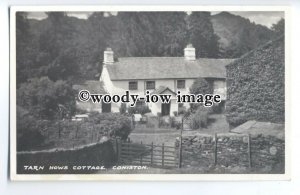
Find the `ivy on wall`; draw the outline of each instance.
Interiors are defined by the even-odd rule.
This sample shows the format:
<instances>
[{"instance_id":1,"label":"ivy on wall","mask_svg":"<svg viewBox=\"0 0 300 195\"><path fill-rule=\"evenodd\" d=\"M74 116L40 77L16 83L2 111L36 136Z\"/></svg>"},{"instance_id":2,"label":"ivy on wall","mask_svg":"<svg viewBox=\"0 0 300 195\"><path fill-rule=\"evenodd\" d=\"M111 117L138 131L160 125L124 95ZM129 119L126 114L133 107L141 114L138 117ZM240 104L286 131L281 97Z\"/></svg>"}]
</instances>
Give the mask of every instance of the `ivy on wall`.
<instances>
[{"instance_id":1,"label":"ivy on wall","mask_svg":"<svg viewBox=\"0 0 300 195\"><path fill-rule=\"evenodd\" d=\"M228 121L231 126L237 126L249 120L267 121L276 123L280 123L284 122L285 114L284 116L285 108L285 97L284 80L285 76L284 58L285 60L284 51L284 36L282 36L246 54L226 67L227 69L227 91L226 116Z\"/></svg>"}]
</instances>

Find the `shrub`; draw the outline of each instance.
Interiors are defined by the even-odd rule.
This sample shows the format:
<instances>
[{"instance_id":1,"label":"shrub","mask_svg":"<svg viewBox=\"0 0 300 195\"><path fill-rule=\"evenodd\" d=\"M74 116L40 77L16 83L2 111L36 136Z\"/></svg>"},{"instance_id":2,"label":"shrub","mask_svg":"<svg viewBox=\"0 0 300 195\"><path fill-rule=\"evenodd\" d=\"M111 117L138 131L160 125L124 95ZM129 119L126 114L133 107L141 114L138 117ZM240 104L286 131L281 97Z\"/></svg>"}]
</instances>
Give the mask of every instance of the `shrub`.
<instances>
[{"instance_id":1,"label":"shrub","mask_svg":"<svg viewBox=\"0 0 300 195\"><path fill-rule=\"evenodd\" d=\"M31 79L26 82L21 84L19 89L17 91L17 105L22 107L27 110L33 115L37 118L50 120L55 119L67 118L74 114L76 109L75 96L75 92L72 88L71 84L65 81L59 80L55 82L51 81L48 77L43 77L39 78L35 78Z\"/></svg>"},{"instance_id":2,"label":"shrub","mask_svg":"<svg viewBox=\"0 0 300 195\"><path fill-rule=\"evenodd\" d=\"M225 106L225 102L223 101L219 102L221 103L215 104L212 106L212 113L219 114L224 112Z\"/></svg>"},{"instance_id":3,"label":"shrub","mask_svg":"<svg viewBox=\"0 0 300 195\"><path fill-rule=\"evenodd\" d=\"M162 117L159 117L159 127L168 128L171 126L171 121L170 117L166 116Z\"/></svg>"},{"instance_id":4,"label":"shrub","mask_svg":"<svg viewBox=\"0 0 300 195\"><path fill-rule=\"evenodd\" d=\"M44 125L44 121L38 120L33 116L27 113L27 111L20 107L18 107L17 110L17 149L18 151L22 150L22 151L38 149L39 148L43 145L45 138L42 134L42 129Z\"/></svg>"},{"instance_id":5,"label":"shrub","mask_svg":"<svg viewBox=\"0 0 300 195\"><path fill-rule=\"evenodd\" d=\"M171 117L171 126L172 128L181 129L182 125L182 122L181 117L175 117ZM177 119L179 118L179 120Z\"/></svg>"},{"instance_id":6,"label":"shrub","mask_svg":"<svg viewBox=\"0 0 300 195\"><path fill-rule=\"evenodd\" d=\"M133 107L129 107L128 109L128 113L132 115L133 114L139 114L143 115L147 113L151 112L151 111L148 106L149 105L142 104L144 105L141 105Z\"/></svg>"},{"instance_id":7,"label":"shrub","mask_svg":"<svg viewBox=\"0 0 300 195\"><path fill-rule=\"evenodd\" d=\"M159 118L157 117L149 117L148 116L147 121L146 127L149 128L158 128L159 124Z\"/></svg>"},{"instance_id":8,"label":"shrub","mask_svg":"<svg viewBox=\"0 0 300 195\"><path fill-rule=\"evenodd\" d=\"M137 113L144 115L145 114L151 112L151 111L148 106L149 105L143 105L141 106L137 106Z\"/></svg>"},{"instance_id":9,"label":"shrub","mask_svg":"<svg viewBox=\"0 0 300 195\"><path fill-rule=\"evenodd\" d=\"M211 94L213 93L213 89L211 85L206 79L202 78L197 78L199 79L196 79L190 88L190 93L193 94L197 95L198 94ZM190 106L191 112L195 112L199 106L202 106L199 104L190 104Z\"/></svg>"},{"instance_id":10,"label":"shrub","mask_svg":"<svg viewBox=\"0 0 300 195\"><path fill-rule=\"evenodd\" d=\"M125 103L121 103L120 110L119 108L120 114L125 114L127 110L127 107Z\"/></svg>"},{"instance_id":11,"label":"shrub","mask_svg":"<svg viewBox=\"0 0 300 195\"><path fill-rule=\"evenodd\" d=\"M136 108L137 107L128 107L128 112L130 115L135 114L137 113Z\"/></svg>"},{"instance_id":12,"label":"shrub","mask_svg":"<svg viewBox=\"0 0 300 195\"><path fill-rule=\"evenodd\" d=\"M199 106L196 111L195 113L190 116L191 118L191 128L193 129L206 128L207 126L208 119L208 115L210 111L209 108L203 107L204 106Z\"/></svg>"},{"instance_id":13,"label":"shrub","mask_svg":"<svg viewBox=\"0 0 300 195\"><path fill-rule=\"evenodd\" d=\"M122 138L120 139L126 140L132 129L130 117L125 116L118 113L94 113L89 119L89 121L96 125L97 125L99 131L107 131L109 135L108 136Z\"/></svg>"},{"instance_id":14,"label":"shrub","mask_svg":"<svg viewBox=\"0 0 300 195\"><path fill-rule=\"evenodd\" d=\"M184 115L187 111L186 107L184 105L180 105L178 109L178 115Z\"/></svg>"},{"instance_id":15,"label":"shrub","mask_svg":"<svg viewBox=\"0 0 300 195\"><path fill-rule=\"evenodd\" d=\"M176 111L173 112L174 116L178 116L178 112Z\"/></svg>"}]
</instances>

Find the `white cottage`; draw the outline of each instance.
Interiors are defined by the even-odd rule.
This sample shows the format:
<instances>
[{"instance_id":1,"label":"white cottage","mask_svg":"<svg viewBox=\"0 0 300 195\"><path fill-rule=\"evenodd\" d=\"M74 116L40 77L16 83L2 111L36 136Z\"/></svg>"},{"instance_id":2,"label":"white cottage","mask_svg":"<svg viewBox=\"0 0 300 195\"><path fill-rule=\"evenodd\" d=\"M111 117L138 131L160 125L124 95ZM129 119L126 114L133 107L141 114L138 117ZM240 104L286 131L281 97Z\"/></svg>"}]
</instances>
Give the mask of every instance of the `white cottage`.
<instances>
[{"instance_id":1,"label":"white cottage","mask_svg":"<svg viewBox=\"0 0 300 195\"><path fill-rule=\"evenodd\" d=\"M148 90L156 94L172 94L172 99L170 103L166 104L156 103L152 103L148 105L154 115L160 114L173 116L180 106L184 106L189 107L188 103L184 105L176 103L175 95L179 89L182 94L189 94L189 89L195 80L200 77L205 78L211 83L214 89L214 93L221 94L222 99L226 100L226 73L225 66L233 61L233 59L216 59L200 58L196 59L195 50L192 45L188 45L184 50L184 57L128 57L118 58L118 61L114 61L114 53L109 47L104 53L103 69L100 79L105 90L110 94L116 94L123 95L127 89L132 93L144 96L147 90ZM120 104L111 104L111 112L119 112Z\"/></svg>"}]
</instances>

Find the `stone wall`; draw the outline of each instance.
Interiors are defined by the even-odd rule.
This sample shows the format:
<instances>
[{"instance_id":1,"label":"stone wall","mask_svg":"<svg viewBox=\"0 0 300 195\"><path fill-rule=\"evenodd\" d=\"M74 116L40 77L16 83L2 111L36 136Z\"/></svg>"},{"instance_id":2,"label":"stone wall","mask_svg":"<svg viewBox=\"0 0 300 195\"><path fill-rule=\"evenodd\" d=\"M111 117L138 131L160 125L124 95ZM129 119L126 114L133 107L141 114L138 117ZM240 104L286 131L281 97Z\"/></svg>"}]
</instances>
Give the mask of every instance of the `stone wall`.
<instances>
[{"instance_id":1,"label":"stone wall","mask_svg":"<svg viewBox=\"0 0 300 195\"><path fill-rule=\"evenodd\" d=\"M231 133L223 133L225 134L207 135L201 134L194 136L184 136L182 139L182 167L200 168L217 170L221 168L230 172L232 170L241 170L253 173L284 173L284 146L285 148L284 140L270 135L265 135L259 134L255 135Z\"/></svg>"},{"instance_id":2,"label":"stone wall","mask_svg":"<svg viewBox=\"0 0 300 195\"><path fill-rule=\"evenodd\" d=\"M114 143L110 141L105 141L107 142L92 144L72 149L56 149L40 151L17 152L17 174L51 174L55 173L74 174L87 174L94 173L98 170L94 169L86 170L78 170L74 171L72 166L92 166L96 167L103 166L107 168L115 164L116 160L116 154L113 145ZM44 167L43 170L35 171L37 170L25 170L24 166L38 166ZM68 167L68 169L54 170L49 167Z\"/></svg>"}]
</instances>

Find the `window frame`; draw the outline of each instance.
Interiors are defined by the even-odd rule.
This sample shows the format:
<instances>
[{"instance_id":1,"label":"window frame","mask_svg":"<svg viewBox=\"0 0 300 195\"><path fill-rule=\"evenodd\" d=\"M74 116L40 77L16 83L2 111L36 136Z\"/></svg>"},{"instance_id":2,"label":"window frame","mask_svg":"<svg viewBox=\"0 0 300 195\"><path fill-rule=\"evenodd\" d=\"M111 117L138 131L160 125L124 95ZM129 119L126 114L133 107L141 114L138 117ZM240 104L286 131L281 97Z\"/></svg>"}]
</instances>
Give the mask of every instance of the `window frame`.
<instances>
[{"instance_id":1,"label":"window frame","mask_svg":"<svg viewBox=\"0 0 300 195\"><path fill-rule=\"evenodd\" d=\"M138 81L129 81L128 84L128 89L131 90L138 90ZM131 84L134 83L136 84L136 87L135 88L131 88Z\"/></svg>"},{"instance_id":2,"label":"window frame","mask_svg":"<svg viewBox=\"0 0 300 195\"><path fill-rule=\"evenodd\" d=\"M155 88L155 84L156 84L154 80L148 80L150 81L146 81L146 90L154 90ZM148 84L149 82L153 82L154 84L153 83L153 88L148 88Z\"/></svg>"},{"instance_id":3,"label":"window frame","mask_svg":"<svg viewBox=\"0 0 300 195\"><path fill-rule=\"evenodd\" d=\"M177 89L185 89L186 87L186 80L182 79L177 80L177 84L176 82L177 86ZM179 84L178 86L179 81L183 81L184 83L183 87L182 88Z\"/></svg>"}]
</instances>

